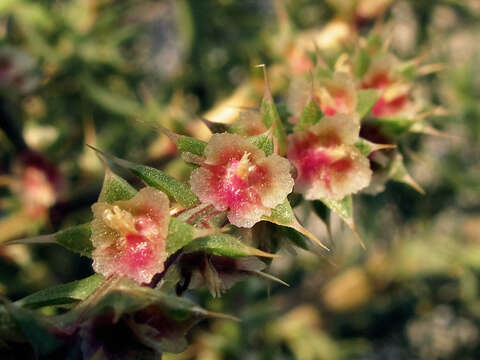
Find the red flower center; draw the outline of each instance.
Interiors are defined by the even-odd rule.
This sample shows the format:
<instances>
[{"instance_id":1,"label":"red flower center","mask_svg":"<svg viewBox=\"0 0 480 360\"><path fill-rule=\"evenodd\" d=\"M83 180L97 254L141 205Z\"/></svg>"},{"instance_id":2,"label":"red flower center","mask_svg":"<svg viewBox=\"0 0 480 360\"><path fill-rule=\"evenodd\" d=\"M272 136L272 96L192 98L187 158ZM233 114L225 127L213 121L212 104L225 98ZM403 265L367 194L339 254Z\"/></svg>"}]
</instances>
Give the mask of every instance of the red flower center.
<instances>
[{"instance_id":1,"label":"red flower center","mask_svg":"<svg viewBox=\"0 0 480 360\"><path fill-rule=\"evenodd\" d=\"M320 178L326 185L329 189L331 180L333 175L343 173L349 170L353 164L350 158L342 158L338 159L338 155L332 153L334 147L340 144L340 139L336 133L332 132L327 132L319 136L308 133L305 138L297 142L294 146L291 158L294 162L299 172L298 178L309 181Z\"/></svg>"},{"instance_id":2,"label":"red flower center","mask_svg":"<svg viewBox=\"0 0 480 360\"><path fill-rule=\"evenodd\" d=\"M268 180L266 172L263 168L251 162L248 158L248 153L241 156L237 155L236 157L231 159L224 165L220 165L212 166L210 170L213 174L211 186L215 189L220 202L226 207L231 208L237 208L246 203L250 203L260 204L261 200L260 196L254 186L264 183Z\"/></svg>"},{"instance_id":3,"label":"red flower center","mask_svg":"<svg viewBox=\"0 0 480 360\"><path fill-rule=\"evenodd\" d=\"M125 248L123 249L121 262L127 266L131 271L135 271L141 268L145 267L153 260L154 256L154 251L151 243L144 235L138 234L130 234L126 236Z\"/></svg>"}]
</instances>

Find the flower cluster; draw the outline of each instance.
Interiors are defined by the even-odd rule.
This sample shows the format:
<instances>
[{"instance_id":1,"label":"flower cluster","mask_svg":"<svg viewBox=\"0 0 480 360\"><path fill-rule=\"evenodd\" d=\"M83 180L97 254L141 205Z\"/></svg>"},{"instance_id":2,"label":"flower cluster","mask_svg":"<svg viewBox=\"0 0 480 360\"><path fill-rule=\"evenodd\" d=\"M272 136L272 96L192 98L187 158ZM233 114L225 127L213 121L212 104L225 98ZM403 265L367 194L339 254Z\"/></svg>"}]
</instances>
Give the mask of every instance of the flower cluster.
<instances>
[{"instance_id":1,"label":"flower cluster","mask_svg":"<svg viewBox=\"0 0 480 360\"><path fill-rule=\"evenodd\" d=\"M406 78L398 71L399 63L393 56L367 49L367 65L362 72L354 71L352 57L340 56L334 70L325 67L315 68L310 79L292 79L287 103L290 114L279 116L268 87L260 110L251 109L240 113L237 122L222 127L228 132L213 133L207 142L165 131L183 154L183 159L196 165L189 178L189 186L182 184L172 192L167 192L171 185L159 187L178 202L178 190L187 191L189 207L178 203L171 212L196 228L216 232L215 228L228 224L236 228L252 228L259 222L265 220L293 228L314 239L312 234L302 227L294 217L287 196L293 191L306 201L320 200L333 211L338 212L352 228L351 196L367 188L372 182L378 150L393 147L391 140L386 144L375 144L367 134L373 130L380 134L383 119L412 112L411 87ZM170 203L167 195L158 190L146 187L131 199L111 203L99 202L93 206L94 218L92 226L94 269L106 276L117 274L129 277L140 283L150 283L155 274L161 273L165 268ZM210 219L218 214L223 221L212 223Z\"/></svg>"}]
</instances>

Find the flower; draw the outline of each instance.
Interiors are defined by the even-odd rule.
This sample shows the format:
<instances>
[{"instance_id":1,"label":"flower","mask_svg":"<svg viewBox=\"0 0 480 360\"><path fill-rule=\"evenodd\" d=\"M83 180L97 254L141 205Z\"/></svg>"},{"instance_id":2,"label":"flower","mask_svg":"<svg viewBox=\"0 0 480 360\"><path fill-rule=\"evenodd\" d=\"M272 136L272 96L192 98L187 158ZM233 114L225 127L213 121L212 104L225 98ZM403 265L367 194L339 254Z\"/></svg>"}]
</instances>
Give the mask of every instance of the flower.
<instances>
[{"instance_id":1,"label":"flower","mask_svg":"<svg viewBox=\"0 0 480 360\"><path fill-rule=\"evenodd\" d=\"M356 112L357 100L355 84L351 78L345 73L335 73L331 79L327 78L320 81L321 86L318 92L316 99L322 111L326 115L331 116L338 113L352 115Z\"/></svg>"},{"instance_id":2,"label":"flower","mask_svg":"<svg viewBox=\"0 0 480 360\"><path fill-rule=\"evenodd\" d=\"M295 190L303 194L309 200L327 198L333 200L341 200L347 195L357 192L369 185L372 172L369 165L369 160L355 147L355 143L358 139L360 125L350 116L338 114L333 116L327 116L321 119L319 123L311 126L304 131L289 135L289 144L287 156L297 169L297 177L295 181Z\"/></svg>"},{"instance_id":3,"label":"flower","mask_svg":"<svg viewBox=\"0 0 480 360\"><path fill-rule=\"evenodd\" d=\"M93 266L95 271L105 276L109 276L115 274L125 276L133 279L139 283L149 283L155 274L163 271L165 261L167 257L166 248L166 237L168 233L169 216L169 200L164 193L151 187L146 187L139 191L132 199L124 201L117 201L111 204L104 202L95 203L92 207L94 218L92 222L92 242L94 247L93 256Z\"/></svg>"},{"instance_id":4,"label":"flower","mask_svg":"<svg viewBox=\"0 0 480 360\"><path fill-rule=\"evenodd\" d=\"M410 86L403 81L403 79L393 70L398 68L398 62L396 58L392 56L383 56L374 60L362 80L361 88L372 88L380 90L382 94L372 110L374 116L381 117L397 115L406 111L412 103L409 98Z\"/></svg>"},{"instance_id":5,"label":"flower","mask_svg":"<svg viewBox=\"0 0 480 360\"><path fill-rule=\"evenodd\" d=\"M40 219L46 217L49 209L55 204L64 185L64 180L57 168L52 164L41 154L31 151L24 151L19 156L19 161L15 168L16 180L12 185L13 192L17 194L27 215L32 219Z\"/></svg>"},{"instance_id":6,"label":"flower","mask_svg":"<svg viewBox=\"0 0 480 360\"><path fill-rule=\"evenodd\" d=\"M341 72L335 72L331 78L322 78L318 81L319 86L313 86L304 79L295 79L291 84L287 101L290 112L295 116L299 116L307 102L311 97L315 101L325 115L331 116L340 113L354 116L356 111L357 101L356 87L354 81L347 73Z\"/></svg>"},{"instance_id":7,"label":"flower","mask_svg":"<svg viewBox=\"0 0 480 360\"><path fill-rule=\"evenodd\" d=\"M223 133L213 135L205 150L205 158L200 167L193 172L190 180L191 188L202 202L211 204L219 211L228 211L228 218L231 224L240 227L251 227L263 217L271 214L271 209L281 203L292 190L293 186L293 179L290 174L291 165L288 160L275 154L266 157L264 153L253 145L246 139L236 134Z\"/></svg>"},{"instance_id":8,"label":"flower","mask_svg":"<svg viewBox=\"0 0 480 360\"><path fill-rule=\"evenodd\" d=\"M251 110L240 112L237 121L234 122L231 127L234 132L242 135L249 136L253 136L261 134L268 130L264 123L262 122L261 115L260 111Z\"/></svg>"}]
</instances>

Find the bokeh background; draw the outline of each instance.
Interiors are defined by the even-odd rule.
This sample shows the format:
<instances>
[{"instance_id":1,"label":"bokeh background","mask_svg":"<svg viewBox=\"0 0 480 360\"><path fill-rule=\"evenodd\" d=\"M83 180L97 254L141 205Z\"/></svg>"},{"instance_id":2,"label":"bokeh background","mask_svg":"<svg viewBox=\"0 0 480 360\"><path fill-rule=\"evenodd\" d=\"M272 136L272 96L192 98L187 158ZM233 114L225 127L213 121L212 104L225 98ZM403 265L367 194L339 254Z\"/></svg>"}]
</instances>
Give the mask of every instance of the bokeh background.
<instances>
[{"instance_id":1,"label":"bokeh background","mask_svg":"<svg viewBox=\"0 0 480 360\"><path fill-rule=\"evenodd\" d=\"M332 218L334 249L327 258L294 248L283 249L283 256L272 263L269 272L291 284L287 287L253 278L235 286L220 298L212 298L206 290L185 294L209 309L233 314L243 321L204 321L190 333L191 346L183 354L163 356L169 360L274 359L331 360L340 359L480 359L480 34L480 3L476 0L324 0L121 0L0 0L0 241L52 232L90 219L90 205L97 200L103 177L103 167L86 143L127 159L160 167L178 178L187 178L191 169L179 159L172 144L152 126L156 123L201 138L208 135L199 117L227 121L237 110L233 107L258 105L263 91L262 74L254 65L268 64L278 104L284 104L281 66L289 55L284 34L294 32L294 42L304 41L305 33L315 37L326 52L354 29L362 34L381 23L383 35L391 40L391 49L402 60L424 55L441 65L438 72L419 79L419 93L448 112L430 120L445 136L410 135L400 143L409 171L426 192L424 196L403 184L389 182L383 194L358 196L355 210L356 224L368 248L363 251L350 230ZM81 278L92 273L90 262L53 245L0 247L0 294L14 300L48 286ZM297 209L297 215L318 233L325 235L324 225L307 209ZM38 174L38 169L46 170L46 178Z\"/></svg>"}]
</instances>

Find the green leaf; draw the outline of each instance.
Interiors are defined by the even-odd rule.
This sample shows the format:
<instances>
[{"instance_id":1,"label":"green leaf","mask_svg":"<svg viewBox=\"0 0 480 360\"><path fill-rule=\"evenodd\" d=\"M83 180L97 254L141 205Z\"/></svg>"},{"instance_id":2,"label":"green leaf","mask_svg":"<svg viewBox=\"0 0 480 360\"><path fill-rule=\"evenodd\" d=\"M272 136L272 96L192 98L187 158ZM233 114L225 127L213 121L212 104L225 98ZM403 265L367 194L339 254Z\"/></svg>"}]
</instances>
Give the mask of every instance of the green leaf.
<instances>
[{"instance_id":1,"label":"green leaf","mask_svg":"<svg viewBox=\"0 0 480 360\"><path fill-rule=\"evenodd\" d=\"M172 142L174 142L179 152L184 153L191 153L199 156L203 156L207 143L201 140L196 139L192 137L177 134L166 128L160 125L157 125L158 129L162 131L165 135L169 137Z\"/></svg>"},{"instance_id":2,"label":"green leaf","mask_svg":"<svg viewBox=\"0 0 480 360\"><path fill-rule=\"evenodd\" d=\"M384 149L391 149L396 147L396 145L392 144L379 144L373 143L365 139L361 138L359 138L359 139L355 144L356 148L363 154L361 155L367 156L373 152L376 151Z\"/></svg>"},{"instance_id":3,"label":"green leaf","mask_svg":"<svg viewBox=\"0 0 480 360\"><path fill-rule=\"evenodd\" d=\"M199 201L188 185L172 177L160 170L150 167L138 164L131 163L130 170L147 184L160 190L167 194L184 207L189 207L194 205Z\"/></svg>"},{"instance_id":4,"label":"green leaf","mask_svg":"<svg viewBox=\"0 0 480 360\"><path fill-rule=\"evenodd\" d=\"M15 303L16 305L29 308L37 308L47 306L69 304L83 300L93 292L100 284L104 279L102 275L96 274L86 278L39 291L35 293L23 298Z\"/></svg>"},{"instance_id":5,"label":"green leaf","mask_svg":"<svg viewBox=\"0 0 480 360\"><path fill-rule=\"evenodd\" d=\"M307 237L296 230L292 228L288 227L278 226L277 230L281 238L283 238L287 239L297 246L305 250L309 250Z\"/></svg>"},{"instance_id":6,"label":"green leaf","mask_svg":"<svg viewBox=\"0 0 480 360\"><path fill-rule=\"evenodd\" d=\"M104 153L99 150L92 147L99 154L118 166L129 170L146 183L146 184L161 190L180 204L185 207L190 207L194 205L198 202L198 197L193 193L188 185L174 178L162 171L151 167L135 163Z\"/></svg>"},{"instance_id":7,"label":"green leaf","mask_svg":"<svg viewBox=\"0 0 480 360\"><path fill-rule=\"evenodd\" d=\"M314 125L322 118L323 114L320 108L316 102L311 98L307 103L303 109L301 115L299 122L297 126L300 129L304 129L302 128L307 127L310 125Z\"/></svg>"},{"instance_id":8,"label":"green leaf","mask_svg":"<svg viewBox=\"0 0 480 360\"><path fill-rule=\"evenodd\" d=\"M341 200L337 200L321 199L321 200L326 206L340 217L350 228L354 233L361 245L361 246L365 248L364 244L356 229L353 216L353 199L351 195Z\"/></svg>"},{"instance_id":9,"label":"green leaf","mask_svg":"<svg viewBox=\"0 0 480 360\"><path fill-rule=\"evenodd\" d=\"M219 256L225 256L234 258L250 256L275 257L275 255L260 250L247 245L237 238L227 234L220 233L198 238L185 247L185 253L198 252L202 252Z\"/></svg>"},{"instance_id":10,"label":"green leaf","mask_svg":"<svg viewBox=\"0 0 480 360\"><path fill-rule=\"evenodd\" d=\"M203 318L214 317L228 319L235 319L227 315L210 312L200 307L187 299L166 294L161 291L139 286L126 279L113 279L107 292L102 289L94 295L95 301L82 304L67 314L69 323L77 324L81 327L85 325L89 331L95 330L89 326L98 323L98 319L102 319L101 326L108 326L110 333L106 334L107 338L103 338L100 332L97 337L90 339L97 345L101 345L105 341L111 341L111 336L116 333L118 325L120 333L124 331L124 326L128 326L131 331L132 337L125 340L131 342L131 348L138 349L148 348L156 353L156 358L164 352L181 352L186 348L187 343L184 337L188 330ZM108 325L106 321L112 321Z\"/></svg>"},{"instance_id":11,"label":"green leaf","mask_svg":"<svg viewBox=\"0 0 480 360\"><path fill-rule=\"evenodd\" d=\"M389 166L389 178L395 181L400 182L406 184L410 186L421 194L425 195L425 191L421 187L411 176L408 172L404 163L403 156L399 153L397 153L391 162Z\"/></svg>"},{"instance_id":12,"label":"green leaf","mask_svg":"<svg viewBox=\"0 0 480 360\"><path fill-rule=\"evenodd\" d=\"M266 156L268 156L272 154L274 150L274 146L273 141L271 135L269 131L265 133L254 136L248 138L251 143L258 148L264 152Z\"/></svg>"},{"instance_id":13,"label":"green leaf","mask_svg":"<svg viewBox=\"0 0 480 360\"><path fill-rule=\"evenodd\" d=\"M101 192L100 193L98 201L103 202L112 203L116 201L123 200L128 200L132 198L137 194L137 190L128 183L127 181L115 174L107 167L105 172L105 176Z\"/></svg>"},{"instance_id":14,"label":"green leaf","mask_svg":"<svg viewBox=\"0 0 480 360\"><path fill-rule=\"evenodd\" d=\"M271 215L267 217L263 217L263 221L264 220L271 222L278 225L285 226L289 227L297 231L305 236L309 238L320 246L327 250L329 250L317 237L301 225L296 218L288 199L285 199L282 203L278 205L272 210Z\"/></svg>"},{"instance_id":15,"label":"green leaf","mask_svg":"<svg viewBox=\"0 0 480 360\"><path fill-rule=\"evenodd\" d=\"M182 153L189 153L197 155L202 156L205 151L207 144L205 141L199 140L189 136L181 135L175 133L169 130L161 125L157 125L157 128L161 131L166 135L174 142L178 150Z\"/></svg>"},{"instance_id":16,"label":"green leaf","mask_svg":"<svg viewBox=\"0 0 480 360\"><path fill-rule=\"evenodd\" d=\"M56 328L50 323L46 317L41 316L33 311L16 306L8 302L5 306L12 319L14 320L24 337L32 346L35 352L35 358L46 358L64 345L64 341L60 337Z\"/></svg>"},{"instance_id":17,"label":"green leaf","mask_svg":"<svg viewBox=\"0 0 480 360\"><path fill-rule=\"evenodd\" d=\"M355 60L354 70L356 78L361 78L366 72L367 71L370 64L370 58L366 50L362 48L357 53Z\"/></svg>"},{"instance_id":18,"label":"green leaf","mask_svg":"<svg viewBox=\"0 0 480 360\"><path fill-rule=\"evenodd\" d=\"M287 137L284 126L281 120L272 96L269 85L265 66L263 66L264 70L265 80L265 91L260 110L261 116L262 121L267 128L272 128L275 141L276 149L278 154L282 156L286 154L287 148Z\"/></svg>"},{"instance_id":19,"label":"green leaf","mask_svg":"<svg viewBox=\"0 0 480 360\"><path fill-rule=\"evenodd\" d=\"M278 154L283 156L287 150L287 138L285 130L278 113L275 105L272 98L264 98L261 105L262 121L268 128L272 128L278 150L277 149Z\"/></svg>"},{"instance_id":20,"label":"green leaf","mask_svg":"<svg viewBox=\"0 0 480 360\"><path fill-rule=\"evenodd\" d=\"M379 91L374 89L362 89L357 91L357 95L358 101L356 110L359 115L360 119L362 119L369 114L372 109L377 102L380 96Z\"/></svg>"},{"instance_id":21,"label":"green leaf","mask_svg":"<svg viewBox=\"0 0 480 360\"><path fill-rule=\"evenodd\" d=\"M415 122L415 119L411 118L401 117L383 117L379 118L374 118L373 122L380 125L381 129L386 133L393 136L397 136L401 135L409 130Z\"/></svg>"},{"instance_id":22,"label":"green leaf","mask_svg":"<svg viewBox=\"0 0 480 360\"><path fill-rule=\"evenodd\" d=\"M91 234L90 223L80 225L74 226L60 231L56 233L52 234L36 236L28 238L12 240L5 242L5 245L24 244L58 244L68 249L69 250L84 256L90 257L93 249L90 239Z\"/></svg>"},{"instance_id":23,"label":"green leaf","mask_svg":"<svg viewBox=\"0 0 480 360\"><path fill-rule=\"evenodd\" d=\"M180 135L176 141L176 143L177 147L180 152L188 152L196 155L203 156L207 143L201 140L196 139L191 137Z\"/></svg>"},{"instance_id":24,"label":"green leaf","mask_svg":"<svg viewBox=\"0 0 480 360\"><path fill-rule=\"evenodd\" d=\"M286 226L290 225L294 223L296 219L292 208L287 198L282 203L276 206L272 211L270 216L263 218L266 220L277 224Z\"/></svg>"},{"instance_id":25,"label":"green leaf","mask_svg":"<svg viewBox=\"0 0 480 360\"><path fill-rule=\"evenodd\" d=\"M166 240L167 244L167 252L169 256L174 253L178 250L190 243L194 238L194 227L176 218L173 217L170 219L168 235Z\"/></svg>"},{"instance_id":26,"label":"green leaf","mask_svg":"<svg viewBox=\"0 0 480 360\"><path fill-rule=\"evenodd\" d=\"M349 221L353 222L353 205L352 196L347 196L342 200L336 200L322 199L321 201L341 218L348 223Z\"/></svg>"},{"instance_id":27,"label":"green leaf","mask_svg":"<svg viewBox=\"0 0 480 360\"><path fill-rule=\"evenodd\" d=\"M93 250L93 246L90 239L91 234L90 223L79 225L59 231L53 235L55 242L66 248L83 256L90 256Z\"/></svg>"}]
</instances>

